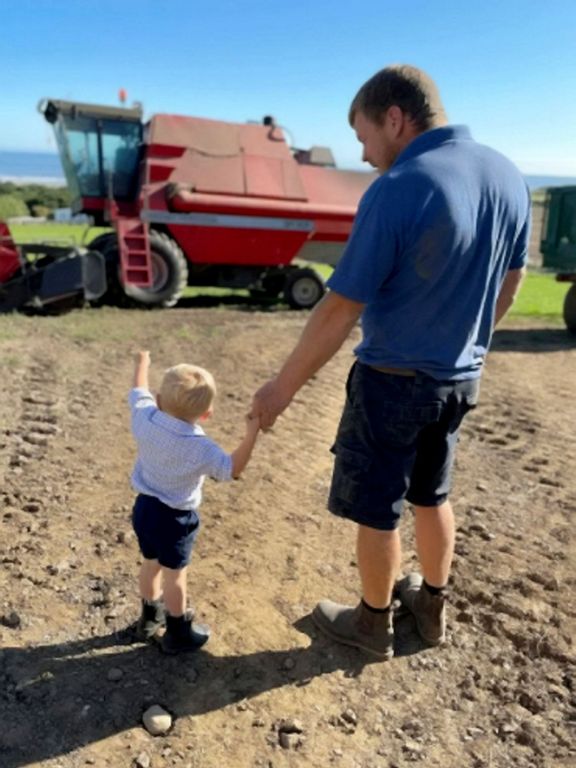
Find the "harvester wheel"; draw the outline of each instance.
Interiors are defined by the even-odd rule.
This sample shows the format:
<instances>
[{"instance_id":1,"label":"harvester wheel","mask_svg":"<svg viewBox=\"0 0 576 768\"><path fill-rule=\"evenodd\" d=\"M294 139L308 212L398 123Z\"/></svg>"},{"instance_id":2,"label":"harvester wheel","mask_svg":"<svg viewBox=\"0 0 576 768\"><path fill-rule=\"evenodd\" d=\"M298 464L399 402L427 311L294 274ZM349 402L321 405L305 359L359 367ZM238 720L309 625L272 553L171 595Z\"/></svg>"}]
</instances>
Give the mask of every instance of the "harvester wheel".
<instances>
[{"instance_id":1,"label":"harvester wheel","mask_svg":"<svg viewBox=\"0 0 576 768\"><path fill-rule=\"evenodd\" d=\"M133 286L125 286L125 294L136 302L149 306L172 307L177 303L187 285L188 271L186 258L178 245L163 232L150 231L150 244L152 264L153 282L152 286L148 288Z\"/></svg>"},{"instance_id":2,"label":"harvester wheel","mask_svg":"<svg viewBox=\"0 0 576 768\"><path fill-rule=\"evenodd\" d=\"M576 283L573 283L569 289L565 297L563 311L564 321L569 332L576 335Z\"/></svg>"},{"instance_id":3,"label":"harvester wheel","mask_svg":"<svg viewBox=\"0 0 576 768\"><path fill-rule=\"evenodd\" d=\"M321 299L325 291L323 282L317 273L313 270L309 268L302 268L292 271L287 277L284 289L284 298L291 308L298 309L310 309Z\"/></svg>"}]
</instances>

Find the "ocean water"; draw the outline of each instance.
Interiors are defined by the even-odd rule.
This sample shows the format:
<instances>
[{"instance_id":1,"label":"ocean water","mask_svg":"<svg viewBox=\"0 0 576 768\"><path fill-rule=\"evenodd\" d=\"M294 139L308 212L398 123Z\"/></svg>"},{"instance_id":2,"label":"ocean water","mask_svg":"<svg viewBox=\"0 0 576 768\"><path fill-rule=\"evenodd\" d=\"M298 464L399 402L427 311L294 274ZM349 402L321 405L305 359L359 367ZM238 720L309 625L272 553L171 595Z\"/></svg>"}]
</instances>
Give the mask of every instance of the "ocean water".
<instances>
[{"instance_id":1,"label":"ocean water","mask_svg":"<svg viewBox=\"0 0 576 768\"><path fill-rule=\"evenodd\" d=\"M65 180L58 154L46 152L24 152L0 150L0 181L10 181L24 183L38 183L54 185L65 185ZM532 190L552 186L576 185L576 177L536 175L525 175L528 186Z\"/></svg>"},{"instance_id":2,"label":"ocean water","mask_svg":"<svg viewBox=\"0 0 576 768\"><path fill-rule=\"evenodd\" d=\"M29 152L7 151L0 150L0 181L10 181L24 183L38 183L54 185L58 184L65 185L65 180L59 156L55 153L43 152Z\"/></svg>"}]
</instances>

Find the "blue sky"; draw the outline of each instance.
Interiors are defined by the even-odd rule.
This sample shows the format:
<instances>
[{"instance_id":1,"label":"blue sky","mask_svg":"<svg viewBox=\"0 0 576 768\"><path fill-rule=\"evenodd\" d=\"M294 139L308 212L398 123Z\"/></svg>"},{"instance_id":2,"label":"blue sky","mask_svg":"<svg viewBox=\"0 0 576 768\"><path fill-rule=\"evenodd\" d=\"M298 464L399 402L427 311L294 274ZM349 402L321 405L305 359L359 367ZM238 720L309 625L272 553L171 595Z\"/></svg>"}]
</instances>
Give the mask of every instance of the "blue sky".
<instances>
[{"instance_id":1,"label":"blue sky","mask_svg":"<svg viewBox=\"0 0 576 768\"><path fill-rule=\"evenodd\" d=\"M194 115L242 122L272 113L298 147L321 144L331 147L341 167L360 167L360 148L346 120L348 105L360 85L378 69L392 63L411 63L428 71L438 82L451 122L469 124L476 139L503 151L527 174L576 175L576 2L572 0L413 0L404 3L381 0L293 0L281 3L261 0L215 0L208 2L163 0L2 0L0 43L0 88L3 118L0 122L0 149L55 150L51 129L35 109L42 96L106 104L118 103L118 88L126 89L129 102L142 101L147 116L157 112Z\"/></svg>"}]
</instances>

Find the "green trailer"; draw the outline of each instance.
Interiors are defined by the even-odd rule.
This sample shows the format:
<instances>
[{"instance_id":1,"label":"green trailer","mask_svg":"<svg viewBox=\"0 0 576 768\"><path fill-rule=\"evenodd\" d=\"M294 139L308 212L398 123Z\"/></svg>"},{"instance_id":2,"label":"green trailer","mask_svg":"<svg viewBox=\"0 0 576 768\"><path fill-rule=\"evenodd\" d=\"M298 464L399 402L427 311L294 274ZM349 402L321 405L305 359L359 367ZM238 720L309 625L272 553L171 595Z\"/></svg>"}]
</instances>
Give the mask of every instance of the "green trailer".
<instances>
[{"instance_id":1,"label":"green trailer","mask_svg":"<svg viewBox=\"0 0 576 768\"><path fill-rule=\"evenodd\" d=\"M557 280L572 283L565 297L563 313L565 323L569 332L576 335L576 186L549 187L546 192L545 205L540 248L543 258L543 267L555 271Z\"/></svg>"}]
</instances>

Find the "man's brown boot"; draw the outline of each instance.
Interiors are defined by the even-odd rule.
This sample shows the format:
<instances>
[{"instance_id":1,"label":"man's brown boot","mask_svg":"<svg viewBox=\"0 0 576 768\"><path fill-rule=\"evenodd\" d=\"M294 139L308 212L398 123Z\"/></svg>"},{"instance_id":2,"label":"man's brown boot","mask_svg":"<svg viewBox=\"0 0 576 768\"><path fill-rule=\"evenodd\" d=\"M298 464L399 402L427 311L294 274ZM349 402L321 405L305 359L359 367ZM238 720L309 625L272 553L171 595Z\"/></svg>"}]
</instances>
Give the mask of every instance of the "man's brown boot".
<instances>
[{"instance_id":1,"label":"man's brown boot","mask_svg":"<svg viewBox=\"0 0 576 768\"><path fill-rule=\"evenodd\" d=\"M445 594L433 595L426 589L420 574L412 573L402 579L396 584L395 592L404 607L414 616L419 634L429 645L439 645L445 641L446 618L445 620Z\"/></svg>"},{"instance_id":2,"label":"man's brown boot","mask_svg":"<svg viewBox=\"0 0 576 768\"><path fill-rule=\"evenodd\" d=\"M324 600L317 605L312 613L312 617L317 627L334 641L357 647L383 659L390 659L393 655L393 618L391 609L379 612L371 611L361 601L356 608L338 604L328 600Z\"/></svg>"}]
</instances>

